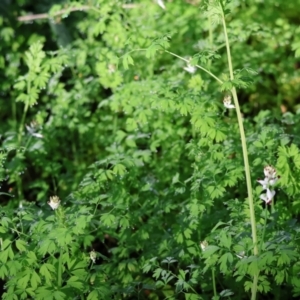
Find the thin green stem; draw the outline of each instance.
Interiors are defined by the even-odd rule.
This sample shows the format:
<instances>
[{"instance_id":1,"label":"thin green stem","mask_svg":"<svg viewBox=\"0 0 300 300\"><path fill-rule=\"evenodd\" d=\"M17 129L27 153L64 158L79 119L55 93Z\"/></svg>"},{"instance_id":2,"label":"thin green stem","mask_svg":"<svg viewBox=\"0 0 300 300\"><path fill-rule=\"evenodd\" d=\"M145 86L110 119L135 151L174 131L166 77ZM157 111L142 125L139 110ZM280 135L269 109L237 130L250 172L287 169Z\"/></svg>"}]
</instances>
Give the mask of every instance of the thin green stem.
<instances>
[{"instance_id":1,"label":"thin green stem","mask_svg":"<svg viewBox=\"0 0 300 300\"><path fill-rule=\"evenodd\" d=\"M254 255L258 255L258 247L257 240L256 225L254 209L254 205L251 180L249 163L248 156L244 126L237 95L236 88L232 88L231 92L232 92L233 97L236 110L241 139L245 171L246 180L248 196L251 224L252 231L252 235L254 250L253 248ZM234 78L232 62L230 48L227 31L224 13L222 8L222 20L225 38L227 53L229 71L230 75L230 79L233 80Z\"/></svg>"},{"instance_id":2,"label":"thin green stem","mask_svg":"<svg viewBox=\"0 0 300 300\"><path fill-rule=\"evenodd\" d=\"M53 174L55 174L55 172L53 172L51 178L54 192L55 195L57 192L57 185L55 180L55 176Z\"/></svg>"},{"instance_id":3,"label":"thin green stem","mask_svg":"<svg viewBox=\"0 0 300 300\"><path fill-rule=\"evenodd\" d=\"M256 229L256 225L254 205L252 190L251 178L250 171L245 134L242 117L240 109L237 94L235 86L231 91L233 96L238 122L240 133L242 148L244 163L246 180L248 195L249 207L251 224L253 245L253 252L256 257L258 253L258 243ZM229 71L230 75L230 79L233 80L234 76L229 42L223 6L221 0L220 3L222 14L222 21L225 38ZM253 276L253 282L251 294L251 300L255 300L257 292L258 277L258 273Z\"/></svg>"},{"instance_id":4,"label":"thin green stem","mask_svg":"<svg viewBox=\"0 0 300 300\"><path fill-rule=\"evenodd\" d=\"M61 246L58 260L57 279L57 286L60 287L62 286L63 261L63 257L64 251L63 247ZM64 211L62 207L60 205L59 208L55 211L57 223L58 226L56 227L65 227L64 222Z\"/></svg>"},{"instance_id":5,"label":"thin green stem","mask_svg":"<svg viewBox=\"0 0 300 300\"><path fill-rule=\"evenodd\" d=\"M275 208L274 201L272 201L271 204L271 213L273 214L275 212ZM289 205L290 203L290 199L288 203Z\"/></svg>"},{"instance_id":6,"label":"thin green stem","mask_svg":"<svg viewBox=\"0 0 300 300\"><path fill-rule=\"evenodd\" d=\"M19 217L19 220L21 228L21 232L23 233L24 232L24 228L22 220L22 217Z\"/></svg>"},{"instance_id":7,"label":"thin green stem","mask_svg":"<svg viewBox=\"0 0 300 300\"><path fill-rule=\"evenodd\" d=\"M22 116L20 124L18 131L17 142L18 147L18 151L20 151L22 142L22 138L25 121L28 109L29 109L29 101L26 101ZM23 197L22 188L22 183L21 176L17 176L16 180L17 186L17 190L19 201L21 201ZM27 95L29 95L31 90L31 83L29 79L27 81Z\"/></svg>"},{"instance_id":8,"label":"thin green stem","mask_svg":"<svg viewBox=\"0 0 300 300\"><path fill-rule=\"evenodd\" d=\"M12 103L12 117L14 121L14 126L16 131L18 130L17 121L17 114L16 103L15 101L11 101Z\"/></svg>"},{"instance_id":9,"label":"thin green stem","mask_svg":"<svg viewBox=\"0 0 300 300\"><path fill-rule=\"evenodd\" d=\"M20 147L21 144L23 131L25 120L29 106L29 101L26 101L22 116L19 128L18 135L18 146ZM27 79L27 95L30 95L31 87L31 83L29 79Z\"/></svg>"},{"instance_id":10,"label":"thin green stem","mask_svg":"<svg viewBox=\"0 0 300 300\"><path fill-rule=\"evenodd\" d=\"M194 66L202 70L208 74L216 80L221 84L223 84L223 81L216 76L211 72L205 68L201 66L197 65ZM188 63L190 63L190 61L189 60L182 57L176 54L165 49L164 51L169 54L178 58Z\"/></svg>"},{"instance_id":11,"label":"thin green stem","mask_svg":"<svg viewBox=\"0 0 300 300\"><path fill-rule=\"evenodd\" d=\"M113 124L113 134L112 132L113 136L115 136L118 128L118 119L117 114L114 115Z\"/></svg>"},{"instance_id":12,"label":"thin green stem","mask_svg":"<svg viewBox=\"0 0 300 300\"><path fill-rule=\"evenodd\" d=\"M234 100L238 122L241 139L245 171L246 181L248 196L250 214L252 234L253 244L253 251L254 255L258 255L258 247L255 216L251 179L247 147L246 140L242 117L239 104L237 95L236 88L232 88L231 92ZM234 80L234 76L232 63L231 56L230 48L225 19L223 8L220 2L222 14L222 20L225 38L225 42L227 53L229 71L231 80ZM196 67L204 71L221 84L224 82L216 76L211 72L202 66L196 65ZM164 51L169 54L178 58L188 63L189 63L189 60L182 57L176 54L165 49Z\"/></svg>"},{"instance_id":13,"label":"thin green stem","mask_svg":"<svg viewBox=\"0 0 300 300\"><path fill-rule=\"evenodd\" d=\"M268 208L267 210L267 203L265 206L265 211L264 226L262 236L260 243L259 252L260 253L262 249L262 247L264 240L265 233L266 229L267 217Z\"/></svg>"},{"instance_id":14,"label":"thin green stem","mask_svg":"<svg viewBox=\"0 0 300 300\"><path fill-rule=\"evenodd\" d=\"M213 28L212 24L211 19L210 17L209 28L209 46L211 50L213 47ZM211 67L211 60L209 60L208 63L208 68L210 71Z\"/></svg>"},{"instance_id":15,"label":"thin green stem","mask_svg":"<svg viewBox=\"0 0 300 300\"><path fill-rule=\"evenodd\" d=\"M57 283L58 287L61 287L62 285L62 264L63 254L63 250L61 247L60 252L58 260L58 270Z\"/></svg>"},{"instance_id":16,"label":"thin green stem","mask_svg":"<svg viewBox=\"0 0 300 300\"><path fill-rule=\"evenodd\" d=\"M195 65L195 67L196 67L207 73L209 75L221 84L223 84L223 81L207 69L199 65ZM185 61L188 65L190 62L190 60L186 59L183 57L165 49L164 50L165 52L173 56L178 58L183 61ZM128 54L134 52L145 51L148 49L135 49L125 53ZM122 58L123 56L119 57Z\"/></svg>"},{"instance_id":17,"label":"thin green stem","mask_svg":"<svg viewBox=\"0 0 300 300\"><path fill-rule=\"evenodd\" d=\"M90 267L89 268L90 273L92 269L92 268L94 264L94 263L92 260ZM90 274L88 272L84 281L87 282L88 279Z\"/></svg>"},{"instance_id":18,"label":"thin green stem","mask_svg":"<svg viewBox=\"0 0 300 300\"><path fill-rule=\"evenodd\" d=\"M212 277L213 289L215 299L217 296L216 286L215 275L215 270L216 269L212 268Z\"/></svg>"},{"instance_id":19,"label":"thin green stem","mask_svg":"<svg viewBox=\"0 0 300 300\"><path fill-rule=\"evenodd\" d=\"M23 113L20 124L18 134L18 145L20 146L22 140L22 136L23 132L24 124L26 116L29 106L28 102L26 103L25 104L25 105Z\"/></svg>"},{"instance_id":20,"label":"thin green stem","mask_svg":"<svg viewBox=\"0 0 300 300\"><path fill-rule=\"evenodd\" d=\"M28 150L27 149L29 146L32 139L32 135L30 135L26 142L26 143L23 149L24 149L24 152Z\"/></svg>"},{"instance_id":21,"label":"thin green stem","mask_svg":"<svg viewBox=\"0 0 300 300\"><path fill-rule=\"evenodd\" d=\"M252 232L253 247L253 251L254 255L258 255L259 254L258 249L258 244L256 228L255 212L254 205L251 179L249 162L248 157L248 156L245 133L241 114L237 95L235 87L234 89L233 87L232 92L234 101L236 109L237 116L239 127L241 139L243 155L245 171L248 196L248 200L250 213L251 226Z\"/></svg>"},{"instance_id":22,"label":"thin green stem","mask_svg":"<svg viewBox=\"0 0 300 300\"><path fill-rule=\"evenodd\" d=\"M15 230L15 226L14 228L10 228L11 231L17 233L18 237L20 237L22 235L28 238L30 238L29 235L26 234L22 232L17 230L16 228Z\"/></svg>"},{"instance_id":23,"label":"thin green stem","mask_svg":"<svg viewBox=\"0 0 300 300\"><path fill-rule=\"evenodd\" d=\"M18 199L20 202L21 203L22 203L21 200L23 198L22 195L22 184L21 177L19 176L17 176L16 181L17 185L17 189Z\"/></svg>"}]
</instances>

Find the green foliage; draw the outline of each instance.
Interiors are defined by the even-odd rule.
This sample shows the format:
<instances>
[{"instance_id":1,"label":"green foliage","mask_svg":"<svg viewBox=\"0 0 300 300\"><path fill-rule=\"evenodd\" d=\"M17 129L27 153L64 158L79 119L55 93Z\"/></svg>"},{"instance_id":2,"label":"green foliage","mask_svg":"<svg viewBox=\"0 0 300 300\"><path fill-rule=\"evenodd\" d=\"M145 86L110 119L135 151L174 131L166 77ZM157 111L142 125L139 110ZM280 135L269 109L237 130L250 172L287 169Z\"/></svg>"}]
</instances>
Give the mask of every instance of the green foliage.
<instances>
[{"instance_id":1,"label":"green foliage","mask_svg":"<svg viewBox=\"0 0 300 300\"><path fill-rule=\"evenodd\" d=\"M190 299L247 299L254 286L253 279L258 273L257 296L268 299L300 297L299 265L300 159L299 144L300 116L299 95L299 1L277 1L276 7L269 1L163 1L166 10L156 1L121 1L93 0L84 5L82 1L19 1L0 2L0 48L1 90L0 209L0 278L3 283L2 299ZM232 88L237 88L245 129L253 188L259 255L254 255L241 140L235 109L227 109L221 101L230 96ZM259 199L264 189L255 179L264 177L264 166L273 165L279 180L271 187L277 191L269 206ZM222 22L225 13L234 71L234 79L229 75Z\"/></svg>"}]
</instances>

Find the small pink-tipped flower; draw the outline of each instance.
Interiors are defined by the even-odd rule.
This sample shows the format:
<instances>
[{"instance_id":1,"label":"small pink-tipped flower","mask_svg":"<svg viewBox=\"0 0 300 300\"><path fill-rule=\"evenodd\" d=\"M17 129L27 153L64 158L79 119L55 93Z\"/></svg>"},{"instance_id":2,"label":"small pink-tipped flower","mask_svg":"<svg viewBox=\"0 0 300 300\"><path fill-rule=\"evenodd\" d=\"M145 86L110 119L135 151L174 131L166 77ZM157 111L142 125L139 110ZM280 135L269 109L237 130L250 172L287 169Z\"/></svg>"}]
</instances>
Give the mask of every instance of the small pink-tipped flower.
<instances>
[{"instance_id":1,"label":"small pink-tipped flower","mask_svg":"<svg viewBox=\"0 0 300 300\"><path fill-rule=\"evenodd\" d=\"M261 199L267 203L265 204L267 204L271 203L276 193L275 190L272 190L271 187L275 185L279 178L280 177L276 176L276 169L273 167L269 165L270 166L266 166L264 169L265 178L262 180L263 179L258 179L257 182L261 184L264 191L265 189L266 191L266 193L260 195L260 199Z\"/></svg>"},{"instance_id":2,"label":"small pink-tipped flower","mask_svg":"<svg viewBox=\"0 0 300 300\"><path fill-rule=\"evenodd\" d=\"M276 169L273 167L269 165L270 166L266 166L264 169L264 171L265 177L266 177L270 179L271 179L276 177Z\"/></svg>"},{"instance_id":3,"label":"small pink-tipped flower","mask_svg":"<svg viewBox=\"0 0 300 300\"><path fill-rule=\"evenodd\" d=\"M276 193L274 190L267 189L267 192L264 194L260 195L260 199L261 199L267 203L265 204L269 204L273 201L272 200Z\"/></svg>"},{"instance_id":4,"label":"small pink-tipped flower","mask_svg":"<svg viewBox=\"0 0 300 300\"><path fill-rule=\"evenodd\" d=\"M54 197L50 197L50 201L48 201L48 203L53 210L55 210L59 207L60 203L60 199L56 196L52 196Z\"/></svg>"},{"instance_id":5,"label":"small pink-tipped flower","mask_svg":"<svg viewBox=\"0 0 300 300\"><path fill-rule=\"evenodd\" d=\"M231 103L231 97L232 96L228 95L223 99L223 103L226 108L231 109L235 108L236 107L232 104Z\"/></svg>"}]
</instances>

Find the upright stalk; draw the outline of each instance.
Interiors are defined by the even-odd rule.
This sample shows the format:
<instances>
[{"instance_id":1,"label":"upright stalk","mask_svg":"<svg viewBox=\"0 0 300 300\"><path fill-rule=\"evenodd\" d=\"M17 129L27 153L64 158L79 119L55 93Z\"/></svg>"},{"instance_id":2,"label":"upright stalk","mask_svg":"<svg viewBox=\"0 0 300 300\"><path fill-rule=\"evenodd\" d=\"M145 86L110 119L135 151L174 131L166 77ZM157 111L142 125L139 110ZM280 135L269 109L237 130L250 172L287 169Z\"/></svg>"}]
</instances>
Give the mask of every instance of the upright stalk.
<instances>
[{"instance_id":1,"label":"upright stalk","mask_svg":"<svg viewBox=\"0 0 300 300\"><path fill-rule=\"evenodd\" d=\"M58 259L57 279L57 285L59 288L62 286L62 282L63 264L63 259L64 249L61 245L60 247L60 251ZM57 221L57 227L65 227L64 223L64 219L65 217L63 208L60 205L56 211L55 210Z\"/></svg>"},{"instance_id":2,"label":"upright stalk","mask_svg":"<svg viewBox=\"0 0 300 300\"><path fill-rule=\"evenodd\" d=\"M265 206L265 211L264 226L262 236L260 243L259 252L261 252L264 241L265 233L266 229L267 217L268 210L267 207L267 203Z\"/></svg>"},{"instance_id":3,"label":"upright stalk","mask_svg":"<svg viewBox=\"0 0 300 300\"><path fill-rule=\"evenodd\" d=\"M57 282L57 286L60 288L62 285L62 263L63 265L62 261L64 252L62 247L60 250L60 252L58 260Z\"/></svg>"},{"instance_id":4,"label":"upright stalk","mask_svg":"<svg viewBox=\"0 0 300 300\"><path fill-rule=\"evenodd\" d=\"M213 286L214 298L217 298L216 281L215 283L215 269L213 266L212 271L212 278Z\"/></svg>"},{"instance_id":5,"label":"upright stalk","mask_svg":"<svg viewBox=\"0 0 300 300\"><path fill-rule=\"evenodd\" d=\"M242 117L238 100L236 89L234 86L231 91L234 101L238 122L241 140L243 156L247 189L249 206L251 225L253 245L253 253L256 257L259 253L256 226L255 214L254 205L250 172L246 140ZM223 30L224 30L225 42L227 53L228 65L230 76L230 80L234 80L233 68L232 63L231 57L230 46L228 37L223 5L221 0L219 0ZM254 275L253 280L251 300L255 300L256 298L258 279L259 271ZM213 74L210 70L198 65L194 66L198 68L205 72L221 84L223 84L223 81ZM165 52L182 60L188 63L190 61L174 53L164 49Z\"/></svg>"},{"instance_id":6,"label":"upright stalk","mask_svg":"<svg viewBox=\"0 0 300 300\"><path fill-rule=\"evenodd\" d=\"M21 145L22 137L24 126L25 121L28 109L29 109L29 101L28 99L25 103L25 105L22 116L19 128L18 135L18 146L20 147ZM29 78L27 80L27 95L30 95L31 89L31 82Z\"/></svg>"},{"instance_id":7,"label":"upright stalk","mask_svg":"<svg viewBox=\"0 0 300 300\"><path fill-rule=\"evenodd\" d=\"M209 46L212 51L213 48L213 31L212 20L210 16L209 25ZM208 62L208 70L212 69L211 68L211 64L212 62L210 59Z\"/></svg>"},{"instance_id":8,"label":"upright stalk","mask_svg":"<svg viewBox=\"0 0 300 300\"><path fill-rule=\"evenodd\" d=\"M234 86L231 91L234 101L234 105L235 105L238 122L241 140L245 171L246 180L248 196L250 215L252 233L253 247L253 253L255 256L258 255L258 245L256 229L256 224L253 198L250 171L247 149L245 134L242 117L239 105L236 89ZM234 79L229 40L228 37L226 24L223 5L221 0L220 2L221 9L222 15L222 21L225 38L227 53L228 64L230 76L230 80ZM251 300L255 300L256 298L258 278L258 273L254 275L253 282Z\"/></svg>"}]
</instances>

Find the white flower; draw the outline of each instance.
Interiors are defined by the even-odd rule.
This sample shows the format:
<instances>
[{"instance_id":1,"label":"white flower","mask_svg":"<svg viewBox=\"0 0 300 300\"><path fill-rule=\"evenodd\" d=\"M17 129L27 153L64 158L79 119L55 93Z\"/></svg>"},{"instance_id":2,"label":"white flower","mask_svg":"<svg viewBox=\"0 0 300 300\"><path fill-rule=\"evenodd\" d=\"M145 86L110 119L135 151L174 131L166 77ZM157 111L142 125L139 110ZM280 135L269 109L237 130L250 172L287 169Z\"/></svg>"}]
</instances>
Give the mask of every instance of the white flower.
<instances>
[{"instance_id":1,"label":"white flower","mask_svg":"<svg viewBox=\"0 0 300 300\"><path fill-rule=\"evenodd\" d=\"M31 135L38 138L43 138L43 135L37 132L39 129L39 128L38 124L34 121L33 121L29 124L31 125L25 125L26 128L30 135Z\"/></svg>"},{"instance_id":2,"label":"white flower","mask_svg":"<svg viewBox=\"0 0 300 300\"><path fill-rule=\"evenodd\" d=\"M207 249L208 244L209 243L205 240L201 242L200 245L202 250L205 251L206 247Z\"/></svg>"},{"instance_id":3,"label":"white flower","mask_svg":"<svg viewBox=\"0 0 300 300\"><path fill-rule=\"evenodd\" d=\"M265 179L264 180L258 179L257 182L258 182L262 185L263 189L264 190L271 186L274 186L278 180L278 177L272 178L265 177Z\"/></svg>"},{"instance_id":4,"label":"white flower","mask_svg":"<svg viewBox=\"0 0 300 300\"><path fill-rule=\"evenodd\" d=\"M267 204L271 203L272 200L276 193L274 190L267 189L267 192L264 194L260 195L260 199L264 200L266 203Z\"/></svg>"},{"instance_id":5,"label":"white flower","mask_svg":"<svg viewBox=\"0 0 300 300\"><path fill-rule=\"evenodd\" d=\"M276 193L275 190L270 189L271 187L275 185L279 178L280 177L276 176L276 169L273 167L269 165L270 166L266 166L264 169L265 178L263 180L259 179L256 181L259 182L262 186L263 190L266 190L266 193L260 195L260 199L261 199L267 203L265 204L267 204L271 203Z\"/></svg>"},{"instance_id":6,"label":"white flower","mask_svg":"<svg viewBox=\"0 0 300 300\"><path fill-rule=\"evenodd\" d=\"M276 169L273 167L269 165L270 166L266 166L264 169L264 171L265 177L266 177L270 179L274 179L276 176Z\"/></svg>"},{"instance_id":7,"label":"white flower","mask_svg":"<svg viewBox=\"0 0 300 300\"><path fill-rule=\"evenodd\" d=\"M192 74L194 74L196 72L197 68L195 66L191 66L189 63L185 68L184 66L184 70Z\"/></svg>"},{"instance_id":8,"label":"white flower","mask_svg":"<svg viewBox=\"0 0 300 300\"><path fill-rule=\"evenodd\" d=\"M231 97L232 96L228 95L223 99L223 103L226 108L231 109L236 107L232 104L231 103Z\"/></svg>"},{"instance_id":9,"label":"white flower","mask_svg":"<svg viewBox=\"0 0 300 300\"><path fill-rule=\"evenodd\" d=\"M59 207L60 203L60 199L56 196L52 196L54 197L50 197L50 201L48 201L48 203L53 210L55 210Z\"/></svg>"},{"instance_id":10,"label":"white flower","mask_svg":"<svg viewBox=\"0 0 300 300\"><path fill-rule=\"evenodd\" d=\"M276 185L274 184L278 181L279 177L274 177L276 178L269 179L269 185L274 186L272 185Z\"/></svg>"},{"instance_id":11,"label":"white flower","mask_svg":"<svg viewBox=\"0 0 300 300\"><path fill-rule=\"evenodd\" d=\"M247 256L245 256L245 251L242 251L237 254L235 255L239 258L242 259L243 258L247 258Z\"/></svg>"},{"instance_id":12,"label":"white flower","mask_svg":"<svg viewBox=\"0 0 300 300\"><path fill-rule=\"evenodd\" d=\"M94 264L96 262L97 254L93 249L90 253L90 258L93 262Z\"/></svg>"},{"instance_id":13,"label":"white flower","mask_svg":"<svg viewBox=\"0 0 300 300\"><path fill-rule=\"evenodd\" d=\"M165 10L166 8L164 2L161 0L157 0L157 4L163 9Z\"/></svg>"},{"instance_id":14,"label":"white flower","mask_svg":"<svg viewBox=\"0 0 300 300\"><path fill-rule=\"evenodd\" d=\"M278 181L279 177L277 176L276 175L276 169L274 167L270 166L266 166L264 169L265 179L263 180L259 179L257 180L263 187L263 189L265 189L269 186L273 186Z\"/></svg>"},{"instance_id":15,"label":"white flower","mask_svg":"<svg viewBox=\"0 0 300 300\"><path fill-rule=\"evenodd\" d=\"M267 178L263 179L265 180L258 179L257 182L258 182L262 185L263 189L263 190L267 189L269 183L269 179Z\"/></svg>"}]
</instances>

